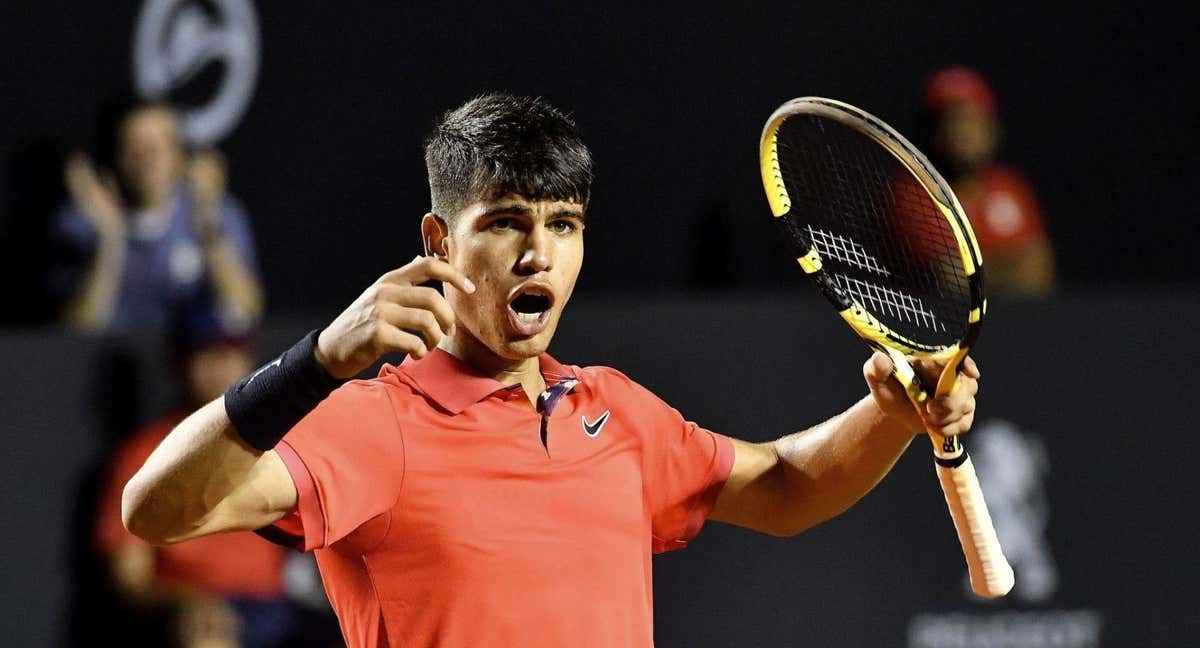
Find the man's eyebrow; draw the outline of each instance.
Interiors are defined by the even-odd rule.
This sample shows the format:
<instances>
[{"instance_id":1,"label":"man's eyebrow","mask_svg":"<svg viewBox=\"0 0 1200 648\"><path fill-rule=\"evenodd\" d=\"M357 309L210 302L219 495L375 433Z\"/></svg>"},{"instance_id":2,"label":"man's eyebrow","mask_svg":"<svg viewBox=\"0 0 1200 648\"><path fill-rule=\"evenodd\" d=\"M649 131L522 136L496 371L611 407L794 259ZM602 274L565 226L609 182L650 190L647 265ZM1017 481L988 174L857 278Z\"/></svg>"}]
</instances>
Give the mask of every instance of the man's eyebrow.
<instances>
[{"instance_id":1,"label":"man's eyebrow","mask_svg":"<svg viewBox=\"0 0 1200 648\"><path fill-rule=\"evenodd\" d=\"M532 216L533 211L530 207L517 204L512 205L497 205L486 210L480 217L489 217L494 215L505 214L524 216Z\"/></svg>"},{"instance_id":2,"label":"man's eyebrow","mask_svg":"<svg viewBox=\"0 0 1200 648\"><path fill-rule=\"evenodd\" d=\"M494 206L488 209L479 216L485 218L497 215L511 215L527 217L532 217L533 213L533 209L529 206L518 204L500 205ZM563 208L554 212L549 215L548 219L565 218L574 218L584 222L585 219L584 212L580 210L569 208Z\"/></svg>"},{"instance_id":3,"label":"man's eyebrow","mask_svg":"<svg viewBox=\"0 0 1200 648\"><path fill-rule=\"evenodd\" d=\"M576 209L565 208L555 211L550 217L551 219L562 218L574 218L582 221L586 220L584 212Z\"/></svg>"}]
</instances>

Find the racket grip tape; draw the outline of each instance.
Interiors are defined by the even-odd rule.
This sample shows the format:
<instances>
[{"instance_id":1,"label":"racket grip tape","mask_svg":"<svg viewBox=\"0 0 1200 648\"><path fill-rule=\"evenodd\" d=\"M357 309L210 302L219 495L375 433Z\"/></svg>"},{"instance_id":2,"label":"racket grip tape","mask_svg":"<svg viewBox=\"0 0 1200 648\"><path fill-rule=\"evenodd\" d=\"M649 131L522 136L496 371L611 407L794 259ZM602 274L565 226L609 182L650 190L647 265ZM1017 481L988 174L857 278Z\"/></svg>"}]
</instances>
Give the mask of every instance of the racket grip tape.
<instances>
[{"instance_id":1,"label":"racket grip tape","mask_svg":"<svg viewBox=\"0 0 1200 648\"><path fill-rule=\"evenodd\" d=\"M985 598L998 598L1008 593L1014 585L1014 573L1004 555L983 497L977 476L970 458L964 453L962 462L956 467L949 467L938 462L935 466L967 563L971 587L976 594Z\"/></svg>"}]
</instances>

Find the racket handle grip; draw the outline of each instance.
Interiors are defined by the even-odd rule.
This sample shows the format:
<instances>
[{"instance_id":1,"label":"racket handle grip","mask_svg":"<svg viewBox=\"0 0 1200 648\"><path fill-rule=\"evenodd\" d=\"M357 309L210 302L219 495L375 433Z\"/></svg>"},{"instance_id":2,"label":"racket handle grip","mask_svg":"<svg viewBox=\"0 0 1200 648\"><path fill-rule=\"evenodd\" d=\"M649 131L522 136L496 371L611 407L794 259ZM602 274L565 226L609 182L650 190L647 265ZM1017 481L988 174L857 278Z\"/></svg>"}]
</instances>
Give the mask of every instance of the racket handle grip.
<instances>
[{"instance_id":1,"label":"racket handle grip","mask_svg":"<svg viewBox=\"0 0 1200 648\"><path fill-rule=\"evenodd\" d=\"M977 476L970 458L963 451L962 462L953 468L936 462L936 469L967 563L971 587L978 596L991 599L1003 596L1009 592L1014 584L1014 573L1003 552L989 514Z\"/></svg>"}]
</instances>

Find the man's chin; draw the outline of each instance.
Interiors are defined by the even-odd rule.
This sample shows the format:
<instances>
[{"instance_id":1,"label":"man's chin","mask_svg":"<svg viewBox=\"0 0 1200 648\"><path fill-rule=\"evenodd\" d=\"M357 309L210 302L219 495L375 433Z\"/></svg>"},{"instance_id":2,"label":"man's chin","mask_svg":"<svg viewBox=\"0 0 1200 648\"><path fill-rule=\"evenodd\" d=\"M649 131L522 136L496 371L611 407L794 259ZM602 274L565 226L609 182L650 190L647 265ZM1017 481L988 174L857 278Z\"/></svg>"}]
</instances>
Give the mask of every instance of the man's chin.
<instances>
[{"instance_id":1,"label":"man's chin","mask_svg":"<svg viewBox=\"0 0 1200 648\"><path fill-rule=\"evenodd\" d=\"M543 330L532 336L522 336L514 331L506 331L496 345L491 348L496 355L509 360L521 360L536 357L546 352L549 347L557 327L557 321L552 321Z\"/></svg>"},{"instance_id":2,"label":"man's chin","mask_svg":"<svg viewBox=\"0 0 1200 648\"><path fill-rule=\"evenodd\" d=\"M553 313L550 319L542 330L533 335L525 336L519 332L507 327L501 331L501 338L496 346L492 347L493 352L499 356L511 360L521 360L536 357L546 352L557 329L558 319Z\"/></svg>"},{"instance_id":3,"label":"man's chin","mask_svg":"<svg viewBox=\"0 0 1200 648\"><path fill-rule=\"evenodd\" d=\"M492 349L499 356L511 360L521 360L539 356L548 349L551 336L540 334L529 338L504 340L497 349Z\"/></svg>"}]
</instances>

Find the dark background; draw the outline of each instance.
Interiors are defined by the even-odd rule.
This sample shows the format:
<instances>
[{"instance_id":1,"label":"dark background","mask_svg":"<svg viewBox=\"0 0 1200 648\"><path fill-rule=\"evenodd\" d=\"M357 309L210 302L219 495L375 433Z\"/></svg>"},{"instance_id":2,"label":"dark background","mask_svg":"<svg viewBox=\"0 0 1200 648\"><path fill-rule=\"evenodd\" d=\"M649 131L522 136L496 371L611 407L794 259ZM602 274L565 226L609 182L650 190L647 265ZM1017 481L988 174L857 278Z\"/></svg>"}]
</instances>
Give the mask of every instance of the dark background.
<instances>
[{"instance_id":1,"label":"dark background","mask_svg":"<svg viewBox=\"0 0 1200 648\"><path fill-rule=\"evenodd\" d=\"M713 523L690 549L656 559L657 638L660 646L900 646L917 615L959 614L979 627L1031 627L1060 613L1101 619L1103 646L1174 646L1199 644L1194 462L1200 449L1191 409L1189 340L1200 311L1200 219L1193 195L1198 126L1193 99L1196 10L1146 6L1058 6L1053 3L691 3L674 0L658 3L260 3L262 57L255 97L237 128L220 145L231 161L231 186L250 211L266 282L269 316L261 347L267 356L328 319L374 278L418 253L417 221L428 205L420 142L436 114L479 92L500 89L545 96L576 114L599 163L584 272L552 352L568 363L617 365L707 427L752 440L773 439L834 413L864 393L858 366L865 353L814 295L774 236L758 175L756 144L763 121L778 104L797 95L826 95L860 105L920 141L920 86L927 73L953 62L975 66L994 82L1006 128L1004 158L1023 168L1040 193L1059 260L1063 288L1053 300L992 303L978 353L985 375L981 420L1007 419L1046 444L1051 468L1044 485L1051 507L1045 537L1059 568L1059 587L1050 600L983 605L961 594L961 560L922 439L878 490L845 516L798 538L779 540ZM132 30L141 2L87 3L42 0L0 3L0 237L3 241L4 322L26 325L0 335L0 414L7 446L0 458L0 513L10 527L0 538L0 643L22 647L60 644L86 601L78 598L80 511L108 436L156 413L163 394L154 340L83 339L27 326L50 313L31 278L45 258L36 235L59 195L60 155L94 145L96 107L131 88ZM1069 645L1012 634L1007 644L965 639L942 646ZM134 360L109 350L136 348Z\"/></svg>"},{"instance_id":2,"label":"dark background","mask_svg":"<svg viewBox=\"0 0 1200 648\"><path fill-rule=\"evenodd\" d=\"M435 115L477 93L499 89L543 95L576 114L599 163L580 292L775 286L803 281L774 239L757 171L756 148L761 126L774 107L796 95L826 95L861 105L919 141L920 86L927 73L947 64L971 64L993 80L1008 134L1004 156L1025 170L1040 193L1066 285L1196 281L1200 275L1195 246L1200 227L1193 191L1198 137L1193 95L1196 11L1166 8L1168 4L1059 6L1055 3L701 3L670 3L296 2L258 6L263 52L256 94L238 128L221 145L231 159L231 189L247 203L260 244L269 305L274 311L339 307L373 278L419 253L418 220L429 205L420 145ZM0 84L0 155L11 167L1 186L7 231L31 227L27 201L31 159L57 173L45 149L88 146L97 103L131 88L132 30L140 4L49 1L4 2L0 9ZM219 65L199 78L220 78Z\"/></svg>"},{"instance_id":3,"label":"dark background","mask_svg":"<svg viewBox=\"0 0 1200 648\"><path fill-rule=\"evenodd\" d=\"M690 547L655 558L656 637L659 648L790 648L827 647L998 648L1173 647L1200 645L1200 570L1196 570L1198 484L1193 471L1200 454L1193 414L1182 395L1195 370L1188 355L1155 353L1162 340L1184 338L1200 314L1196 301L1153 289L1139 294L1084 293L1056 301L992 302L977 355L983 375L978 423L966 442L977 462L1000 534L1014 520L999 511L1012 503L1035 511L1034 497L1004 498L1007 489L987 488L984 453L995 419L1008 421L1045 447L1049 468L1030 484L1045 496L1045 524L1018 536L1045 549L1057 574L1057 586L1046 600L1028 600L1015 593L996 605L972 601L961 590L965 568L924 437L916 440L885 480L848 513L798 537L779 539L711 521ZM751 441L767 441L821 421L864 395L860 368L867 351L816 296L765 294L756 296L647 296L622 300L581 298L569 308L552 351L565 363L615 365L708 428ZM8 384L0 396L7 443L0 457L0 518L10 522L0 541L3 569L0 581L0 643L16 646L56 645L66 635L73 620L97 608L101 602L80 597L80 556L69 541L86 514L87 480L99 459L106 427L120 411L152 411L164 388L153 369L157 350L149 340L85 339L47 333L0 336L0 356L20 369L20 384ZM937 644L906 639L917 618L970 618L977 634ZM264 331L263 348L280 349L320 322L317 318L275 319ZM1060 619L1083 617L1098 621L1100 643L1070 642ZM1018 581L1032 576L1017 541L1007 543ZM100 637L119 639L101 623ZM1019 474L1019 461L1002 468ZM540 645L532 629L529 646Z\"/></svg>"}]
</instances>

